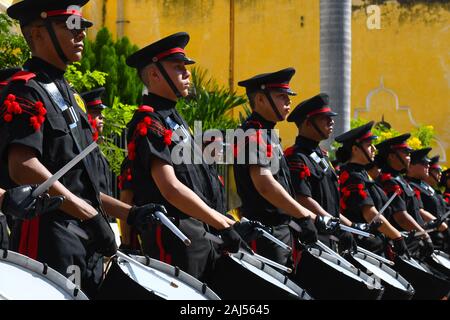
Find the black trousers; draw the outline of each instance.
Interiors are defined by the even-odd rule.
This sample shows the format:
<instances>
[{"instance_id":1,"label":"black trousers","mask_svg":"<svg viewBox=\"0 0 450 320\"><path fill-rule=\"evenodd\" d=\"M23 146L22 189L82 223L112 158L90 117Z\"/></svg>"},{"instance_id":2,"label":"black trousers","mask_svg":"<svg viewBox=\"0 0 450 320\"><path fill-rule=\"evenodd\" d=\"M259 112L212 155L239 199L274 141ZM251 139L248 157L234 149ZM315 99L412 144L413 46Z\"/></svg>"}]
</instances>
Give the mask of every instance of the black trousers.
<instances>
[{"instance_id":1,"label":"black trousers","mask_svg":"<svg viewBox=\"0 0 450 320\"><path fill-rule=\"evenodd\" d=\"M48 265L63 275L72 279L76 279L76 273L79 271L81 290L91 298L94 297L102 279L103 269L103 257L99 254L89 250L88 245L76 235L67 229L68 222L79 225L78 220L67 218L68 216L61 212L46 213L30 224L30 222L16 221L12 234L12 249Z\"/></svg>"},{"instance_id":2,"label":"black trousers","mask_svg":"<svg viewBox=\"0 0 450 320\"><path fill-rule=\"evenodd\" d=\"M144 253L155 259L159 260L178 267L201 281L206 281L214 268L214 263L218 257L218 253L214 248L212 242L204 238L204 234L207 229L201 221L193 218L184 218L182 219L175 219L174 223L191 241L191 245L187 246L166 227L159 225L152 225L146 230L141 230L142 238L144 242L143 247Z\"/></svg>"}]
</instances>

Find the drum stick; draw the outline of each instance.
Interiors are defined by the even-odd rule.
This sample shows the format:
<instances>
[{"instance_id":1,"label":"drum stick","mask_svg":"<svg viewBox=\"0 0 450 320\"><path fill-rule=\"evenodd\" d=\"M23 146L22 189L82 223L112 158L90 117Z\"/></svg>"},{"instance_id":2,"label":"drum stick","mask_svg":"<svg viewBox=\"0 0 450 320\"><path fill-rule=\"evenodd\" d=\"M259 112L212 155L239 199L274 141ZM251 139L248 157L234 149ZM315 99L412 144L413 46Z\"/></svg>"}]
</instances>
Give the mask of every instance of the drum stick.
<instances>
[{"instance_id":1,"label":"drum stick","mask_svg":"<svg viewBox=\"0 0 450 320\"><path fill-rule=\"evenodd\" d=\"M257 259L266 264L283 271L287 273L292 273L292 269L288 267L282 265L265 257L262 256L255 253L251 256ZM249 255L249 254L244 251L241 250L238 252L243 253Z\"/></svg>"},{"instance_id":2,"label":"drum stick","mask_svg":"<svg viewBox=\"0 0 450 320\"><path fill-rule=\"evenodd\" d=\"M252 251L253 254L251 255L247 252L241 249L239 249L239 253L245 254L253 257L262 262L275 268L279 269L288 273L292 273L292 269L277 263L276 262L264 257L257 254ZM212 234L208 232L205 232L204 237L209 240L217 244L223 244L224 242L221 238Z\"/></svg>"},{"instance_id":3,"label":"drum stick","mask_svg":"<svg viewBox=\"0 0 450 320\"><path fill-rule=\"evenodd\" d=\"M383 257L369 251L361 247L357 246L357 251L371 257L384 263L392 266L396 264L395 263Z\"/></svg>"},{"instance_id":4,"label":"drum stick","mask_svg":"<svg viewBox=\"0 0 450 320\"><path fill-rule=\"evenodd\" d=\"M73 167L83 159L98 146L96 142L92 142L86 149L84 149L81 153L76 156L65 165L53 175L35 189L32 194L33 197L37 197L43 193L47 190L58 180Z\"/></svg>"},{"instance_id":5,"label":"drum stick","mask_svg":"<svg viewBox=\"0 0 450 320\"><path fill-rule=\"evenodd\" d=\"M262 232L262 236L269 240L273 242L282 248L290 252L292 251L292 248L286 244L269 233L263 229L259 228L256 229L261 232Z\"/></svg>"},{"instance_id":6,"label":"drum stick","mask_svg":"<svg viewBox=\"0 0 450 320\"><path fill-rule=\"evenodd\" d=\"M190 246L191 245L191 241L182 232L179 228L174 225L172 221L165 216L162 212L157 211L156 210L155 215L161 222L163 224L172 232L179 238L181 239L186 246Z\"/></svg>"},{"instance_id":7,"label":"drum stick","mask_svg":"<svg viewBox=\"0 0 450 320\"><path fill-rule=\"evenodd\" d=\"M363 231L350 227L347 226L342 224L339 224L339 228L344 231L350 232L364 237L371 238L375 238L375 235L372 234L367 232Z\"/></svg>"},{"instance_id":8,"label":"drum stick","mask_svg":"<svg viewBox=\"0 0 450 320\"><path fill-rule=\"evenodd\" d=\"M333 256L343 264L351 268L357 269L356 268L356 267L345 259L335 252L330 248L324 244L319 240L316 243L320 248L332 256Z\"/></svg>"},{"instance_id":9,"label":"drum stick","mask_svg":"<svg viewBox=\"0 0 450 320\"><path fill-rule=\"evenodd\" d=\"M279 246L288 251L292 251L292 248L265 230L261 228L257 227L256 230L262 234L262 236L278 245ZM248 222L249 220L244 217L240 220L243 222Z\"/></svg>"},{"instance_id":10,"label":"drum stick","mask_svg":"<svg viewBox=\"0 0 450 320\"><path fill-rule=\"evenodd\" d=\"M423 231L418 231L414 233L413 237L419 237L432 232L436 231L436 229L427 229ZM407 237L409 236L409 233L407 232L401 232L402 236Z\"/></svg>"},{"instance_id":11,"label":"drum stick","mask_svg":"<svg viewBox=\"0 0 450 320\"><path fill-rule=\"evenodd\" d=\"M381 209L374 217L369 223L369 226L381 216L391 203L396 197L398 195L398 191L396 191L388 200L385 204Z\"/></svg>"}]
</instances>

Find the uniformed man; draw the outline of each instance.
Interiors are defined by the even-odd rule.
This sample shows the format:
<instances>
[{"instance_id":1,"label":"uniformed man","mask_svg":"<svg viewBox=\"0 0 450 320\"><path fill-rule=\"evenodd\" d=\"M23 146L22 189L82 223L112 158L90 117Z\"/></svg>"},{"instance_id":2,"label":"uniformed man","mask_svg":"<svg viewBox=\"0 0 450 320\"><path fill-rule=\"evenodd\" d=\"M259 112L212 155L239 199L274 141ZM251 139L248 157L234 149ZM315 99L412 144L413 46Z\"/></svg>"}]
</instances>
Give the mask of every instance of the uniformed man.
<instances>
[{"instance_id":1,"label":"uniformed man","mask_svg":"<svg viewBox=\"0 0 450 320\"><path fill-rule=\"evenodd\" d=\"M279 139L274 129L276 123L285 120L290 110L290 96L295 95L288 84L296 70L292 68L287 68L276 72L257 75L249 79L238 82L239 86L245 87L252 113L240 127L246 135L245 141L236 141L234 170L237 192L242 202L241 214L249 219L260 221L264 224L273 228L273 235L291 247L294 242L288 225L291 217L299 223L302 229L301 240L306 244L317 242L317 230L314 224L316 216L294 200L295 195L286 161L282 153ZM253 243L253 247L258 253L284 265L293 266L292 257L289 252L264 238L260 238Z\"/></svg>"},{"instance_id":2,"label":"uniformed man","mask_svg":"<svg viewBox=\"0 0 450 320\"><path fill-rule=\"evenodd\" d=\"M379 182L389 199L395 193L399 194L394 199L390 205L392 212L390 222L396 228L403 231L418 231L424 233L420 242L413 239L407 239L408 248L411 254L423 257L431 255L434 249L432 241L428 234L424 230L424 218L422 214L420 198L418 199L415 193L406 180L402 177L401 173L406 171L410 164L410 156L411 150L407 144L407 140L412 136L408 133L384 141L376 146L382 167L382 172L379 178Z\"/></svg>"},{"instance_id":3,"label":"uniformed man","mask_svg":"<svg viewBox=\"0 0 450 320\"><path fill-rule=\"evenodd\" d=\"M103 104L101 97L105 90L105 88L101 87L96 89L82 93L81 96L85 103L89 121L93 129L93 140L101 143L103 140L104 117L102 113L107 106ZM111 173L108 162L104 154L100 153L98 160L98 170L100 174L99 179L99 188L101 192L112 197L112 192Z\"/></svg>"},{"instance_id":4,"label":"uniformed man","mask_svg":"<svg viewBox=\"0 0 450 320\"><path fill-rule=\"evenodd\" d=\"M190 83L190 73L185 67L195 62L186 56L184 49L189 41L189 35L183 31L169 36L153 43L138 51L127 58L127 65L137 69L141 79L148 90L148 94L143 96L143 105L138 108L128 126L128 157L131 162L131 171L133 178L133 199L135 204L140 205L155 201L165 205L169 215L192 242L188 247L166 228L157 227L151 230L153 243L149 255L160 260L176 265L196 278L204 279L208 276L216 256L212 243L203 236L210 226L218 230L224 241L223 249L235 253L240 247L245 245L236 230L245 224L236 223L224 215L225 211L224 203L218 195L220 186L217 178L211 172L208 165L202 160L201 147L196 145L187 124L175 108L177 99L187 96ZM199 163L194 163L194 154L200 150Z\"/></svg>"},{"instance_id":5,"label":"uniformed man","mask_svg":"<svg viewBox=\"0 0 450 320\"><path fill-rule=\"evenodd\" d=\"M64 78L64 72L68 64L81 59L86 29L93 24L83 18L79 6L86 4L89 0L49 0L41 1L25 0L16 3L8 8L7 13L11 18L19 20L22 32L34 56L24 66L24 71L11 78L5 101L1 103L0 129L5 129L10 134L3 142L0 157L3 166L8 166L10 179L18 184L38 184L43 182L93 142L92 129L85 114L76 103L75 93ZM153 204L143 208L129 206L99 192L98 183L98 171L94 161L98 154L98 150L91 153L50 188L49 194L65 196L65 200L59 209L26 221L16 221L11 236L13 249L47 264L62 274L68 276L72 275L74 266L79 267L82 288L89 296L94 296L102 275L102 255L111 256L116 252L115 237L103 213L103 207L107 213L127 221L131 224L142 224L152 220L153 210L162 210ZM88 241L82 239L68 228L71 224L84 228L89 237Z\"/></svg>"},{"instance_id":6,"label":"uniformed man","mask_svg":"<svg viewBox=\"0 0 450 320\"><path fill-rule=\"evenodd\" d=\"M440 198L437 192L425 181L429 176L430 160L427 155L431 150L431 148L424 148L411 152L411 162L407 172L406 179L415 192L417 198L420 198L422 206L422 216L427 218L423 229L434 229L440 232L429 233L436 248L437 249L442 250L447 247L445 238L448 238L448 227L446 223L442 221L441 217L447 212L446 204L443 198Z\"/></svg>"},{"instance_id":7,"label":"uniformed man","mask_svg":"<svg viewBox=\"0 0 450 320\"><path fill-rule=\"evenodd\" d=\"M335 224L341 222L348 226L352 224L348 219L340 214L339 205L338 177L328 159L327 152L319 146L320 142L329 138L333 130L334 121L333 117L337 116L329 104L329 95L321 93L300 103L288 117L286 121L295 123L298 129L298 134L295 144L285 150L296 198L299 203L321 217L333 217ZM355 241L350 233L340 231L338 226L334 233L339 239L339 251L354 249ZM333 242L327 232L319 231L321 240L331 246Z\"/></svg>"},{"instance_id":8,"label":"uniformed man","mask_svg":"<svg viewBox=\"0 0 450 320\"><path fill-rule=\"evenodd\" d=\"M337 150L336 155L339 161L346 164L341 167L340 183L341 203L342 214L355 223L364 223L369 224L372 222L382 221L378 228L370 227L371 231L376 234L376 238L369 238L355 237L359 245L378 254L384 253L385 246L384 235L393 242L394 251L399 255L409 254L407 248L405 241L400 232L391 225L388 221L391 213L389 209L378 216L379 210L384 206L388 199L382 188L378 186L366 171L367 165L373 163L375 156L376 149L372 142L378 138L371 131L374 122L372 121L362 126L355 128L340 135L334 139L343 145Z\"/></svg>"}]
</instances>

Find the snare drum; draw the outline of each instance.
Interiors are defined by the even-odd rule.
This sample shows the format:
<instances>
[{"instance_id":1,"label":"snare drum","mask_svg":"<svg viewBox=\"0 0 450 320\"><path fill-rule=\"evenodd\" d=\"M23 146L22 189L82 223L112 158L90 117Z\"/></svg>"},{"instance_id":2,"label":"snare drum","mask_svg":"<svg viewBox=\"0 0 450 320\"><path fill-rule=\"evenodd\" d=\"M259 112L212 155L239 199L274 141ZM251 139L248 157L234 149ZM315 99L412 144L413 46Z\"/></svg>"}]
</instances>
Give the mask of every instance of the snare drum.
<instances>
[{"instance_id":1,"label":"snare drum","mask_svg":"<svg viewBox=\"0 0 450 320\"><path fill-rule=\"evenodd\" d=\"M384 289L379 280L369 276L360 270L353 266L351 267L344 264L335 257L321 250L314 248L307 248L299 253L301 255L297 264L295 273L292 276L292 280L304 288L309 292L317 299L362 300L367 300L380 299L383 293Z\"/></svg>"},{"instance_id":2,"label":"snare drum","mask_svg":"<svg viewBox=\"0 0 450 320\"><path fill-rule=\"evenodd\" d=\"M411 258L411 259L397 256L395 262L394 269L403 275L413 286L416 292L413 299L441 299L450 292L450 282L441 276L433 272L428 265Z\"/></svg>"},{"instance_id":3,"label":"snare drum","mask_svg":"<svg viewBox=\"0 0 450 320\"><path fill-rule=\"evenodd\" d=\"M0 300L88 300L87 296L73 283L61 274L44 264L18 253L6 250L0 250Z\"/></svg>"},{"instance_id":4,"label":"snare drum","mask_svg":"<svg viewBox=\"0 0 450 320\"><path fill-rule=\"evenodd\" d=\"M218 293L224 300L312 300L308 293L288 278L271 267L254 258L249 255L242 253L221 256L216 263L213 275L208 283L214 291Z\"/></svg>"},{"instance_id":5,"label":"snare drum","mask_svg":"<svg viewBox=\"0 0 450 320\"><path fill-rule=\"evenodd\" d=\"M415 292L413 286L397 272L387 265L376 259L361 252L357 252L349 257L349 261L367 274L380 280L385 289L382 298L384 300L411 300Z\"/></svg>"},{"instance_id":6,"label":"snare drum","mask_svg":"<svg viewBox=\"0 0 450 320\"><path fill-rule=\"evenodd\" d=\"M138 256L128 256L118 251L116 257L113 258L111 267L109 269L96 297L97 299L126 300L220 300L220 298L207 286L185 272L182 271L178 268L148 257Z\"/></svg>"},{"instance_id":7,"label":"snare drum","mask_svg":"<svg viewBox=\"0 0 450 320\"><path fill-rule=\"evenodd\" d=\"M427 259L427 264L428 264L439 272L443 274L449 279L450 277L450 256L447 254L439 250L435 250L433 255Z\"/></svg>"}]
</instances>

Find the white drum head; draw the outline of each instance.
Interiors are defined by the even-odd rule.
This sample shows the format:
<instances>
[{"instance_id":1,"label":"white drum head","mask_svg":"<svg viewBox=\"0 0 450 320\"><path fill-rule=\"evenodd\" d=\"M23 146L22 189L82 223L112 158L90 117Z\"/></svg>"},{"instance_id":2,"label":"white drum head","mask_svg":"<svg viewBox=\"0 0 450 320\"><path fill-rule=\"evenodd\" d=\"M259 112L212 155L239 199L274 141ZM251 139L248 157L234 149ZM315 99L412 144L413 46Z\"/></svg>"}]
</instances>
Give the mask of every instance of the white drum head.
<instances>
[{"instance_id":1,"label":"white drum head","mask_svg":"<svg viewBox=\"0 0 450 320\"><path fill-rule=\"evenodd\" d=\"M440 251L435 251L435 253L436 254L432 255L432 259L436 261L438 263L450 270L450 263L449 256L444 253Z\"/></svg>"},{"instance_id":2,"label":"white drum head","mask_svg":"<svg viewBox=\"0 0 450 320\"><path fill-rule=\"evenodd\" d=\"M379 280L373 277L371 277L354 266L347 266L343 264L335 257L323 251L319 250L315 248L308 248L308 250L311 254L325 263L331 267L338 270L344 274L352 278L357 281L362 282L369 288L380 288L381 284Z\"/></svg>"},{"instance_id":3,"label":"white drum head","mask_svg":"<svg viewBox=\"0 0 450 320\"><path fill-rule=\"evenodd\" d=\"M75 285L65 277L49 267L46 268L46 274L44 274L44 265L41 263L23 255L8 250L5 258L2 251L0 252L0 300L88 300L84 293L76 289Z\"/></svg>"},{"instance_id":4,"label":"white drum head","mask_svg":"<svg viewBox=\"0 0 450 320\"><path fill-rule=\"evenodd\" d=\"M176 268L158 261L160 265L167 265L166 270L161 270L164 268L154 268L157 264L154 259L148 259L152 261L152 267L147 266L139 262L144 262L148 258L136 256L130 257L118 251L117 253L118 259L118 264L122 270L127 275L141 286L165 300L220 300L209 288L208 295L202 293L201 289L203 284L194 278L181 271L180 274L183 273L183 276L176 276L174 271L170 274L167 270L174 270ZM186 281L188 277L193 278ZM191 284L195 283L197 287Z\"/></svg>"},{"instance_id":5,"label":"white drum head","mask_svg":"<svg viewBox=\"0 0 450 320\"><path fill-rule=\"evenodd\" d=\"M273 268L250 256L246 254L239 253L237 254L231 254L229 257L246 269L272 284L288 292L293 295L303 298L309 298L308 294L285 276Z\"/></svg>"},{"instance_id":6,"label":"white drum head","mask_svg":"<svg viewBox=\"0 0 450 320\"><path fill-rule=\"evenodd\" d=\"M396 272L385 265L381 263L381 267L377 266L378 261L374 259L370 257L366 257L362 254L357 253L352 257L362 265L376 277L380 279L401 290L407 291L406 287L396 276ZM375 261L370 260L372 259Z\"/></svg>"}]
</instances>

